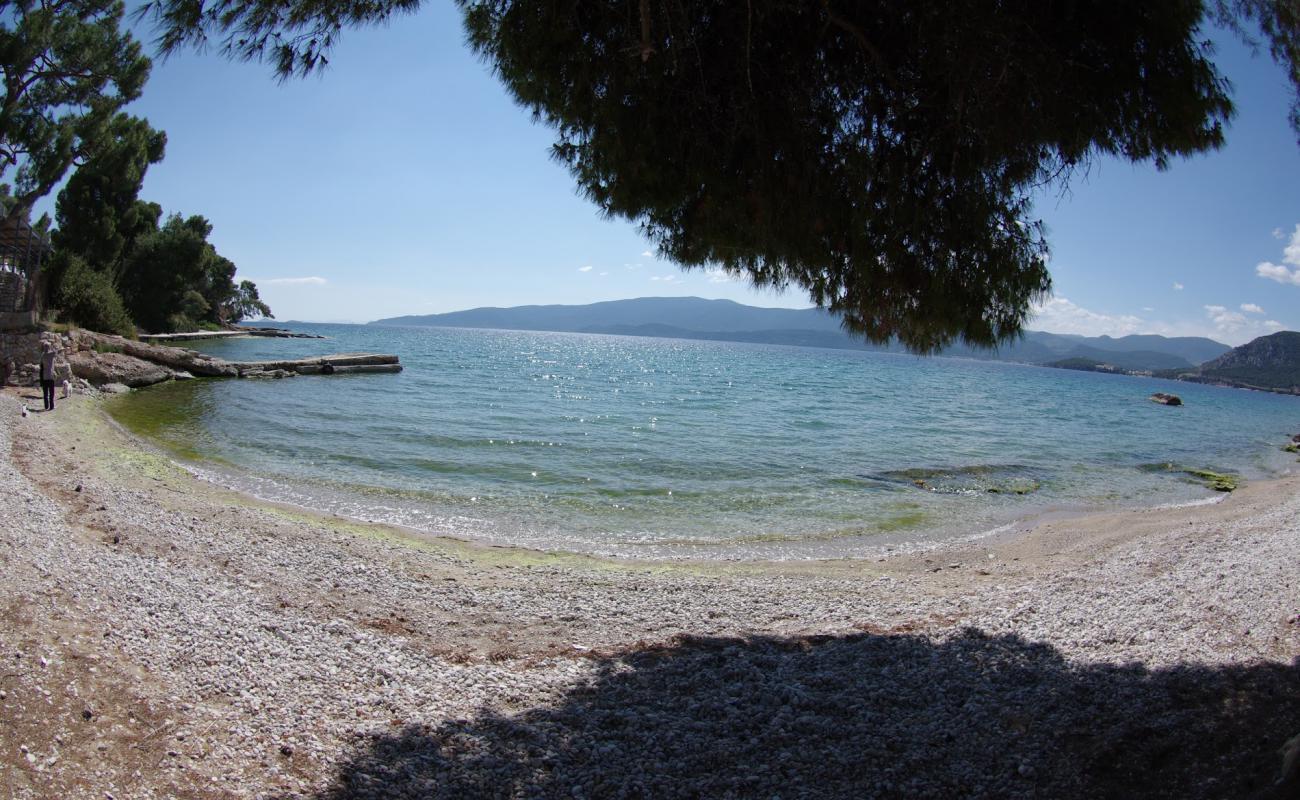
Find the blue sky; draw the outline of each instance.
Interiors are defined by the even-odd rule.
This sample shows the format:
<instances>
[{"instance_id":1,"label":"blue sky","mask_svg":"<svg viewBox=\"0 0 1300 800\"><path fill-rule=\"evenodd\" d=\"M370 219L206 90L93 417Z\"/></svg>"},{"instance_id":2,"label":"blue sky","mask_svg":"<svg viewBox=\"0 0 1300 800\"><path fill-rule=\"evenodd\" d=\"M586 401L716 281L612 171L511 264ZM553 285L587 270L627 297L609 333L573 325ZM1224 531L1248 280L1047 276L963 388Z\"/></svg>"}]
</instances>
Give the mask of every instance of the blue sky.
<instances>
[{"instance_id":1,"label":"blue sky","mask_svg":"<svg viewBox=\"0 0 1300 800\"><path fill-rule=\"evenodd\" d=\"M141 196L162 204L166 212L202 213L214 224L213 243L238 266L240 276L254 279L278 318L349 322L492 305L579 303L644 296L693 295L770 306L809 306L801 293L773 294L701 271L685 272L654 257L632 223L604 220L577 194L567 172L547 158L552 134L512 103L485 66L467 51L453 3L431 3L417 16L397 18L390 26L346 32L323 75L278 83L267 65L230 62L215 52L187 52L156 63L144 95L131 109L168 133L167 157L150 171ZM1266 55L1255 56L1230 37L1220 37L1219 65L1234 85L1238 112L1223 150L1174 164L1167 171L1110 160L1097 161L1062 194L1059 189L1039 199L1037 213L1049 224L1055 293L1030 328L1075 333L1206 335L1234 345L1281 327L1300 330L1300 148L1286 121L1288 97L1285 75Z\"/></svg>"}]
</instances>

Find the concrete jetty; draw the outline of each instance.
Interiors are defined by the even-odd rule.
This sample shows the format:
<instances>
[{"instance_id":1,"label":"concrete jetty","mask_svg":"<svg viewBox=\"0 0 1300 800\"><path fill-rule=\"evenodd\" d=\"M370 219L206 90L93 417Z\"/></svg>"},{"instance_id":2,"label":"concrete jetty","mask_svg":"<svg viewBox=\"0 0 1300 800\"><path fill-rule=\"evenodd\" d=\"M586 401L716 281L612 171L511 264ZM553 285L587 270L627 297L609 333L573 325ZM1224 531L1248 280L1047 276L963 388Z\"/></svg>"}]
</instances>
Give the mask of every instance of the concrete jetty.
<instances>
[{"instance_id":1,"label":"concrete jetty","mask_svg":"<svg viewBox=\"0 0 1300 800\"><path fill-rule=\"evenodd\" d=\"M296 338L322 339L327 337L319 335L292 331L277 328L249 327L222 330L156 334L138 334L138 339L142 341L163 344L178 342L247 337Z\"/></svg>"},{"instance_id":2,"label":"concrete jetty","mask_svg":"<svg viewBox=\"0 0 1300 800\"><path fill-rule=\"evenodd\" d=\"M249 362L228 362L238 370L239 377L286 377L290 374L311 375L331 375L377 373L395 373L403 370L397 355L370 353L346 353L292 360Z\"/></svg>"}]
</instances>

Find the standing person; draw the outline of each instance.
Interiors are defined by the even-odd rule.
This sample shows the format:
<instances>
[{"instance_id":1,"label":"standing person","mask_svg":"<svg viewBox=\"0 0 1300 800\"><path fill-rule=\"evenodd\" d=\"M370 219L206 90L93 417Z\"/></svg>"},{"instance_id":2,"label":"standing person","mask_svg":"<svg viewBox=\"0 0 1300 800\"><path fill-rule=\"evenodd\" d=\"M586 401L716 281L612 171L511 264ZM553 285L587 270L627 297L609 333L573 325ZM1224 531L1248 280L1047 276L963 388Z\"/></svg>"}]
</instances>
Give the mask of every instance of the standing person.
<instances>
[{"instance_id":1,"label":"standing person","mask_svg":"<svg viewBox=\"0 0 1300 800\"><path fill-rule=\"evenodd\" d=\"M44 400L44 409L49 412L55 409L55 348L53 342L47 340L43 342L40 363L40 384L42 388Z\"/></svg>"}]
</instances>

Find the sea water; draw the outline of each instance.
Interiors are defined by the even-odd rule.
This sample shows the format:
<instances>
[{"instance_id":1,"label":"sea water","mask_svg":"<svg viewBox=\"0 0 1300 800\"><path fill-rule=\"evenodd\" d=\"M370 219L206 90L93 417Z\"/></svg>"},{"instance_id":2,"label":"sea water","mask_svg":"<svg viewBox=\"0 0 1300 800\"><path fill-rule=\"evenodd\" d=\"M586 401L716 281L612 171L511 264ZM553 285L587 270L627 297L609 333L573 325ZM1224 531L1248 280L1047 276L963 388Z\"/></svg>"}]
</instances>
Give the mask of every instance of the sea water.
<instances>
[{"instance_id":1,"label":"sea water","mask_svg":"<svg viewBox=\"0 0 1300 800\"><path fill-rule=\"evenodd\" d=\"M157 442L201 476L267 499L484 542L642 558L816 558L870 555L881 550L980 534L1045 512L1206 502L1217 495L1182 469L1207 469L1262 480L1300 466L1281 447L1300 427L1300 398L1160 380L979 361L853 351L564 333L301 324L293 327L328 339L229 338L193 346L236 360L284 359L347 351L396 352L406 369L400 374L295 377L281 380L197 380L163 384L114 400L109 408L127 426ZM1148 400L1155 390L1181 394L1184 406L1166 407Z\"/></svg>"}]
</instances>

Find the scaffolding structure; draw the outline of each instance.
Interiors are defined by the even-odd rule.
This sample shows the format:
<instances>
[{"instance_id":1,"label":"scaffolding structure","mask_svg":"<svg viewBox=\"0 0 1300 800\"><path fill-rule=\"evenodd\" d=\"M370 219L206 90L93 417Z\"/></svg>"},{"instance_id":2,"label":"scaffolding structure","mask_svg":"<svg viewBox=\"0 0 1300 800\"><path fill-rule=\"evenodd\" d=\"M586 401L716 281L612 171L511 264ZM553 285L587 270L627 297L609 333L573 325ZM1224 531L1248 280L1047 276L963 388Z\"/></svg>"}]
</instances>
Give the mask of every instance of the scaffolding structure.
<instances>
[{"instance_id":1,"label":"scaffolding structure","mask_svg":"<svg viewBox=\"0 0 1300 800\"><path fill-rule=\"evenodd\" d=\"M38 309L38 284L40 269L50 250L49 243L26 222L20 219L0 220L0 322L25 323L29 324L35 321Z\"/></svg>"}]
</instances>

